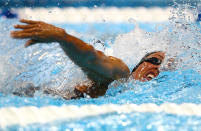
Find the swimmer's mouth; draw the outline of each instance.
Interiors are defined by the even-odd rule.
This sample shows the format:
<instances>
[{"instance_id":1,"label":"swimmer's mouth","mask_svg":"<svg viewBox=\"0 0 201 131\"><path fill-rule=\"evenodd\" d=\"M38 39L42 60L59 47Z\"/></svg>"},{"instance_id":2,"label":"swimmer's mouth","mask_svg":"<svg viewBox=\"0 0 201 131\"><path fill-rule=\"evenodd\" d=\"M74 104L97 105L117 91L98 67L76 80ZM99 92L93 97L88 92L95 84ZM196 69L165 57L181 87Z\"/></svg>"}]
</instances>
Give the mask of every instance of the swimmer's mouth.
<instances>
[{"instance_id":1,"label":"swimmer's mouth","mask_svg":"<svg viewBox=\"0 0 201 131\"><path fill-rule=\"evenodd\" d=\"M149 81L150 80L154 79L157 75L156 75L153 73L148 73L147 76L146 74L144 78Z\"/></svg>"},{"instance_id":2,"label":"swimmer's mouth","mask_svg":"<svg viewBox=\"0 0 201 131\"><path fill-rule=\"evenodd\" d=\"M152 79L156 77L152 74L148 74L147 77L148 79Z\"/></svg>"}]
</instances>

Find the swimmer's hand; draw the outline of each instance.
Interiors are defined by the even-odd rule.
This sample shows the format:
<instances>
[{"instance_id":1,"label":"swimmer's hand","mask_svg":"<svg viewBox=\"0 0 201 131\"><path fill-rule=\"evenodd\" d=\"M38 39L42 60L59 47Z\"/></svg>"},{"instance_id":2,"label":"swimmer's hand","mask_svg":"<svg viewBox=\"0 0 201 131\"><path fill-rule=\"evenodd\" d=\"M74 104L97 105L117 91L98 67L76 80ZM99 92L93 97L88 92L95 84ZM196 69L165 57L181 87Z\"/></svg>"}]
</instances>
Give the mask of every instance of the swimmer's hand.
<instances>
[{"instance_id":1,"label":"swimmer's hand","mask_svg":"<svg viewBox=\"0 0 201 131\"><path fill-rule=\"evenodd\" d=\"M11 32L11 36L14 38L19 39L23 39L27 38L30 39L26 42L25 47L38 43L46 43L55 42L59 42L63 40L66 34L65 30L61 28L59 28L50 24L44 23L46 22L39 21L35 21L22 19L20 22L25 23L27 24L25 25L17 25L13 26L17 29L21 29L22 30L13 31Z\"/></svg>"}]
</instances>

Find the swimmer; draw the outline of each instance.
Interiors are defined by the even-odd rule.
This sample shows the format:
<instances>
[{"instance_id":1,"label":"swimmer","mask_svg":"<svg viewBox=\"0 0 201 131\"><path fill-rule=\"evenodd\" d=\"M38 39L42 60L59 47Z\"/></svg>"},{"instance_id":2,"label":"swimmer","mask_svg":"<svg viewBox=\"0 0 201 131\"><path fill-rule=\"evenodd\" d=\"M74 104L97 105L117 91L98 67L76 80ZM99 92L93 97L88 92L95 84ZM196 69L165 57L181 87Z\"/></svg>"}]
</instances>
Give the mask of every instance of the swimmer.
<instances>
[{"instance_id":1,"label":"swimmer","mask_svg":"<svg viewBox=\"0 0 201 131\"><path fill-rule=\"evenodd\" d=\"M19 21L26 24L22 24L16 25L14 27L22 30L12 31L11 36L16 39L30 39L25 43L25 47L27 47L39 43L43 43L58 42L65 53L76 65L78 65L92 82L92 86L88 87L89 86L76 86L74 91L75 91L76 96L72 98L79 98L85 96L82 94L86 94L93 98L95 98L99 96L103 96L108 88L108 86L112 81L121 79L122 78L127 78L131 76L135 79L143 82L151 80L159 75L159 69L161 64L165 57L165 53L160 51L154 52L148 54L144 57L142 59L136 67L130 73L128 66L121 60L117 58L111 56L107 56L102 52L97 50L92 46L77 38L69 34L63 29L47 23L40 21L35 21L23 19ZM55 94L61 94L55 91L47 90L46 93ZM62 97L67 99L64 94Z\"/></svg>"}]
</instances>

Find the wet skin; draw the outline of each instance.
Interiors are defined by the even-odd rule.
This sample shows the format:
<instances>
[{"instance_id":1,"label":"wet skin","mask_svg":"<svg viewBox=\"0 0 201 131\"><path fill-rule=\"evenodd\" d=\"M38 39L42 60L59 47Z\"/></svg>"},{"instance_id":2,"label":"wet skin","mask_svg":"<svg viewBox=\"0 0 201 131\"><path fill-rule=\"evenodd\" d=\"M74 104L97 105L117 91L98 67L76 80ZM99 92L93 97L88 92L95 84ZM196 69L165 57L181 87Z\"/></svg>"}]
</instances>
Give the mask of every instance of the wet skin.
<instances>
[{"instance_id":1,"label":"wet skin","mask_svg":"<svg viewBox=\"0 0 201 131\"><path fill-rule=\"evenodd\" d=\"M137 69L133 72L132 73L133 78L136 80L142 81L142 82L151 80L159 75L159 71L160 65L155 65L151 63L147 62L143 62L143 63L139 65ZM154 53L147 57L148 58L152 58L154 57L160 60L161 61L163 61L165 57L165 53L163 52L158 52Z\"/></svg>"},{"instance_id":2,"label":"wet skin","mask_svg":"<svg viewBox=\"0 0 201 131\"><path fill-rule=\"evenodd\" d=\"M148 62L142 62L134 72L130 73L128 66L121 60L117 58L111 56L107 56L102 52L95 49L90 45L75 37L65 32L65 30L63 29L41 21L35 21L23 19L19 21L26 24L24 25L15 25L14 27L21 30L11 31L11 36L16 39L30 39L26 42L25 47L35 44L39 43L43 43L58 42L65 53L72 61L82 69L87 76L92 82L91 88L85 85L80 85L75 87L76 92L85 93L89 95L94 98L100 96L104 95L109 85L112 81L121 79L122 78L128 78L131 74L134 79L144 82L152 79L159 75L159 69L160 65L155 65ZM162 52L156 52L147 57L149 58L154 57L162 61L166 55ZM65 94L56 94L60 95L65 98ZM54 95L54 91L50 91L49 93L53 93Z\"/></svg>"}]
</instances>

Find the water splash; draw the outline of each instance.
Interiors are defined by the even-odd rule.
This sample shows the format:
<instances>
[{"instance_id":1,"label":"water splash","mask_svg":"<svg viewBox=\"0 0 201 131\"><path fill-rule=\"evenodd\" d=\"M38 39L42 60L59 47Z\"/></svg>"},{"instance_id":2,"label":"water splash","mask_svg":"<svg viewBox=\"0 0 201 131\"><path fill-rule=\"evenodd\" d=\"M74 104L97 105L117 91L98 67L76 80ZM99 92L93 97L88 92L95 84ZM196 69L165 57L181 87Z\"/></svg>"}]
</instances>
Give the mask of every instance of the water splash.
<instances>
[{"instance_id":1,"label":"water splash","mask_svg":"<svg viewBox=\"0 0 201 131\"><path fill-rule=\"evenodd\" d=\"M0 88L1 92L7 93L11 92L16 88L20 87L21 84L26 83L32 83L36 86L46 87L50 88L65 89L71 89L78 83L88 80L83 72L64 54L62 50L57 43L49 44L51 45L45 44L39 44L26 48L22 45L27 41L23 40L15 40L10 37L10 31L13 30L13 25L17 23L17 20L0 19L1 21L1 25L0 29L1 33L1 37L0 46L2 50L0 52L1 55L0 60L1 60L0 67L0 76L1 74L0 83L1 81Z\"/></svg>"},{"instance_id":2,"label":"water splash","mask_svg":"<svg viewBox=\"0 0 201 131\"><path fill-rule=\"evenodd\" d=\"M174 58L178 64L175 69L179 69L183 70L188 69L192 69L197 71L201 71L200 61L201 45L200 40L201 38L200 29L193 20L197 14L195 8L188 5L177 5L177 7L172 10L172 15L169 19L169 22L163 25L159 25L154 32L147 32L141 29L134 20L130 19L129 22L135 22L135 30L132 31L126 34L122 34L116 37L114 42L106 42L108 44L102 44L105 42L95 39L88 39L92 35L81 34L71 31L71 34L79 36L95 46L98 49L103 51L107 54L112 55L121 59L132 69L141 59L145 54L154 51L158 51L158 50L166 52L166 62L170 58ZM23 46L26 40L19 41L10 38L9 31L13 29L12 27L16 22L16 20L7 20L1 19L2 24L0 28L1 34L0 38L5 38L1 39L0 46L2 50L0 52L1 56L0 71L1 79L0 77L1 92L12 92L13 88L18 88L23 82L30 82L37 86L48 88L55 88L59 90L63 90L67 89L72 90L75 85L81 83L88 81L85 74L67 57L65 55L57 43L49 44L39 44L25 49ZM150 86L150 84L133 83L129 81L127 84L129 84L137 89L137 85L141 90L144 87Z\"/></svg>"},{"instance_id":3,"label":"water splash","mask_svg":"<svg viewBox=\"0 0 201 131\"><path fill-rule=\"evenodd\" d=\"M113 55L122 59L128 65L131 70L140 60L144 55L150 52L157 51L162 51L166 52L166 64L168 59L173 58L177 60L178 64L177 69L192 68L200 72L201 68L200 66L201 60L200 56L201 48L201 33L199 25L196 24L195 21L197 17L197 9L187 4L186 5L182 5L174 4L175 8L172 9L168 24L160 25L157 27L155 32L147 32L139 28L139 26L134 22L136 26L135 30L126 34L122 34L117 37L114 43L111 47L113 50ZM163 28L160 30L158 29Z\"/></svg>"}]
</instances>

